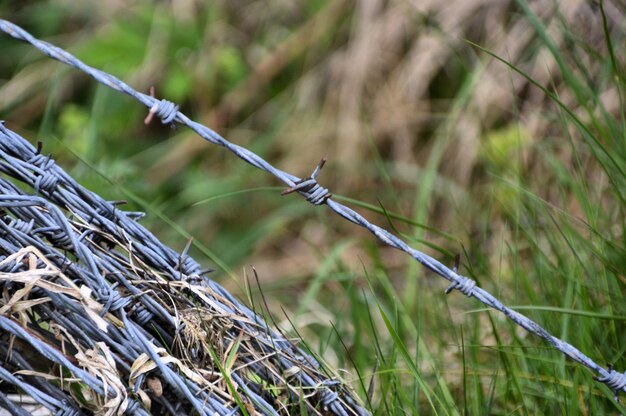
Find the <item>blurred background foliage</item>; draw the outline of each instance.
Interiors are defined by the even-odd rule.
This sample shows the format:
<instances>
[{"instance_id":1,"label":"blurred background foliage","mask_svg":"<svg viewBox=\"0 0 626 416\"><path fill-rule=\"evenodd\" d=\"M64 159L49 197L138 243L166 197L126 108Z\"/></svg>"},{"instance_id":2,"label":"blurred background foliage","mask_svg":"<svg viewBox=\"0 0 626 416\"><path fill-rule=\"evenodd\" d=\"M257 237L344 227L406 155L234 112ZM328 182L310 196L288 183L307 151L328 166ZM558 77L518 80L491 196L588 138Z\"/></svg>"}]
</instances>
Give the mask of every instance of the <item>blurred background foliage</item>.
<instances>
[{"instance_id":1,"label":"blurred background foliage","mask_svg":"<svg viewBox=\"0 0 626 416\"><path fill-rule=\"evenodd\" d=\"M291 173L306 177L324 155L329 160L318 180L342 201L354 206L370 220L398 232L415 247L449 264L461 253L461 272L598 361L626 369L625 243L626 125L623 107L626 21L626 7L622 1L480 0L414 1L351 0L287 2L172 0L167 2L53 0L0 2L0 15L144 92L154 85L157 96L177 102L184 113ZM400 253L380 245L372 236L293 195L280 197L280 183L182 128L174 130L155 121L144 126L145 107L5 36L0 36L0 119L24 136L39 141L81 184L112 200L127 199L130 209L149 212L143 223L167 244L182 251L189 237L194 238L193 256L216 269L213 277L240 298L259 295L256 283L245 284L254 266L271 312L288 331L294 325L305 341L348 380L377 414L423 413L512 414L600 414L624 411L605 387L592 381L590 372L568 362L546 344L457 293L444 297L445 282ZM371 398L366 393L372 376L376 380Z\"/></svg>"}]
</instances>

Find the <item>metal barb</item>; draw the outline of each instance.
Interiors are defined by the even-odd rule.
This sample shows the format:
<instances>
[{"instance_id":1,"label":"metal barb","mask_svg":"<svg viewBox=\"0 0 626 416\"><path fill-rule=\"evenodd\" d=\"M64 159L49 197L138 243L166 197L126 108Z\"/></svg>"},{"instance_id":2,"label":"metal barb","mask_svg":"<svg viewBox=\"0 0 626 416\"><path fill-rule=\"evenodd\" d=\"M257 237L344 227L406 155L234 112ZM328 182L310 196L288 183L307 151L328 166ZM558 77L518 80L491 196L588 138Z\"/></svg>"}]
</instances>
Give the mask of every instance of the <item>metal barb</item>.
<instances>
[{"instance_id":1,"label":"metal barb","mask_svg":"<svg viewBox=\"0 0 626 416\"><path fill-rule=\"evenodd\" d=\"M626 386L626 372L622 373L614 370L612 364L607 364L608 372L607 376L598 377L594 377L594 380L601 382L607 385L614 393L614 400L619 403L619 394Z\"/></svg>"},{"instance_id":2,"label":"metal barb","mask_svg":"<svg viewBox=\"0 0 626 416\"><path fill-rule=\"evenodd\" d=\"M297 192L304 196L306 200L315 205L323 205L332 195L327 189L322 187L317 183L316 179L327 160L325 156L321 160L309 178L307 178L297 181L295 185L281 192L282 196L296 192Z\"/></svg>"}]
</instances>

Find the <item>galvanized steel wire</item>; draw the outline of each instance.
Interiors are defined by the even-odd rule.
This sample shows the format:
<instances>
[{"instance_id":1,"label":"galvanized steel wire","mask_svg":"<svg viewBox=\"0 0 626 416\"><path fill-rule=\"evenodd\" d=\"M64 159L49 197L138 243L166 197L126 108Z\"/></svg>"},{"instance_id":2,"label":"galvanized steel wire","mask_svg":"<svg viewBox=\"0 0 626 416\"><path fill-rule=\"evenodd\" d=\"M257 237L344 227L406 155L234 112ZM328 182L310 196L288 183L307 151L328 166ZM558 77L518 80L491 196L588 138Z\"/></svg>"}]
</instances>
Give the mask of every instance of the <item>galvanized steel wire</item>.
<instances>
[{"instance_id":1,"label":"galvanized steel wire","mask_svg":"<svg viewBox=\"0 0 626 416\"><path fill-rule=\"evenodd\" d=\"M37 39L19 27L7 21L0 20L0 29L12 37L28 42L50 57L72 66L90 75L99 82L116 90L127 94L144 104L150 111L150 115L158 116L166 124L181 124L186 125L207 141L224 147L243 160L256 167L271 174L289 187L284 193L297 192L314 205L326 205L333 211L344 218L368 230L384 243L408 254L427 268L450 282L446 293L456 289L468 297L472 297L491 308L500 311L509 319L529 332L547 340L552 346L574 361L592 370L598 375L597 380L606 384L614 391L616 400L620 391L626 391L626 373L621 373L610 367L605 369L572 345L550 334L538 324L525 316L509 308L488 292L477 286L475 281L457 273L456 269L451 269L429 256L411 247L399 238L379 226L372 224L359 214L348 207L333 200L329 191L318 184L316 178L324 162L320 163L311 176L303 179L276 168L253 152L230 142L209 128L193 121L178 110L178 106L166 100L159 100L151 96L138 92L124 82L109 74L89 66L62 49ZM52 185L42 181L36 186L45 188ZM162 266L172 268L171 264Z\"/></svg>"},{"instance_id":2,"label":"galvanized steel wire","mask_svg":"<svg viewBox=\"0 0 626 416\"><path fill-rule=\"evenodd\" d=\"M206 331L205 325L221 334L214 347L231 346L240 339L240 368L229 373L240 389L240 394L261 414L273 415L284 414L263 390L263 382L299 403L301 390L310 398L305 403L312 414L324 410L336 415L365 415L367 411L359 406L346 388L329 377L315 359L269 328L260 316L239 302L210 278L196 261L165 246L137 222L142 213L126 212L79 185L50 158L43 155L27 141L0 123L0 195L1 220L0 227L0 287L11 295L9 301L0 303L0 356L5 361L0 370L0 380L16 387L56 414L80 414L80 406L65 390L38 378L8 372L33 371L34 362L23 357L24 350L37 351L39 365L63 367L117 412L139 415L151 414L134 394L146 389L145 382L156 368L165 393L151 397L159 409L181 414L233 414L238 412L237 403L216 393L218 388L202 381L191 360L184 361L183 354L199 358L203 344L190 331ZM91 362L100 357L109 357L113 362L109 374L90 371ZM0 405L15 414L23 414L4 394L0 394ZM138 361L151 363L150 371L142 372L132 368ZM178 341L187 352L169 353L164 347L171 348ZM16 338L29 348L11 349ZM31 194L13 183L19 182L31 188ZM112 388L117 379L123 379L125 384ZM59 338L70 344L60 349ZM78 356L90 356L92 360L77 360ZM132 389L127 382L135 377ZM54 334L53 327L65 335ZM74 350L74 357L64 349Z\"/></svg>"}]
</instances>

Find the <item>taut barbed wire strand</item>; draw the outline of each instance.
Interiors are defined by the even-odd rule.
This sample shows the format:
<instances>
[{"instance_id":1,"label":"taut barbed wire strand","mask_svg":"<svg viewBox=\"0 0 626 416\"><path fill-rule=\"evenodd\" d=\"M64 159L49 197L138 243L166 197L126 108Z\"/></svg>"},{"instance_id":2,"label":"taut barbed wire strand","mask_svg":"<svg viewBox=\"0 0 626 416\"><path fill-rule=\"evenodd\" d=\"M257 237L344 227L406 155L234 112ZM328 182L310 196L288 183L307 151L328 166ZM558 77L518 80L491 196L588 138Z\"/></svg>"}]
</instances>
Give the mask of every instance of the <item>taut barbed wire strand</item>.
<instances>
[{"instance_id":1,"label":"taut barbed wire strand","mask_svg":"<svg viewBox=\"0 0 626 416\"><path fill-rule=\"evenodd\" d=\"M177 105L166 100L160 100L137 91L119 79L107 73L89 66L61 48L37 39L15 24L0 19L0 30L15 38L29 43L50 57L87 73L99 82L136 99L150 109L150 113L159 117L164 124L181 124L186 125L207 141L224 147L246 162L273 175L289 187L284 193L297 192L313 204L318 205L326 204L330 209L347 220L367 229L384 243L408 254L427 268L450 282L447 292L457 289L465 295L476 299L490 308L500 311L509 319L528 331L546 340L567 357L599 374L596 380L605 384L614 392L617 401L619 391L626 392L626 372L622 373L609 366L605 369L572 345L552 335L537 323L523 315L507 307L491 294L476 285L475 281L459 274L433 258L411 247L393 234L378 226L370 223L362 216L350 208L333 200L329 191L318 184L316 178L325 161L321 162L310 177L303 179L276 168L253 152L230 142L211 129L193 121L179 111Z\"/></svg>"}]
</instances>

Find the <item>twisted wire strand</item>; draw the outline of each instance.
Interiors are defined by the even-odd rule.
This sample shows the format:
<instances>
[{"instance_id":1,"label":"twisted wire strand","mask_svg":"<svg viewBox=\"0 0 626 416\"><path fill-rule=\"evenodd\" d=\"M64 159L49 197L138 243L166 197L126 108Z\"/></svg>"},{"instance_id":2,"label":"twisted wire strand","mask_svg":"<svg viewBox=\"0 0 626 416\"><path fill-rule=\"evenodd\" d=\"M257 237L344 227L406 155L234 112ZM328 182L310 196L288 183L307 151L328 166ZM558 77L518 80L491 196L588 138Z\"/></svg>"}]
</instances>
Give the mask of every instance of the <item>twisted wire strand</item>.
<instances>
[{"instance_id":1,"label":"twisted wire strand","mask_svg":"<svg viewBox=\"0 0 626 416\"><path fill-rule=\"evenodd\" d=\"M537 323L523 315L507 307L491 294L476 285L474 281L457 273L433 258L411 247L399 238L386 230L369 222L362 216L350 208L333 200L331 194L317 183L316 178L324 162L323 160L310 177L303 179L275 167L254 153L245 148L230 142L211 129L190 119L178 110L178 106L166 100L160 100L137 91L119 79L107 73L87 65L66 51L45 41L40 41L18 26L0 18L0 30L12 37L29 43L51 58L76 68L86 73L102 84L131 96L150 109L150 114L160 117L165 124L182 124L187 126L208 142L224 147L244 161L273 175L289 187L284 193L297 192L314 205L326 205L333 211L345 219L366 229L387 245L407 253L422 265L450 282L446 294L456 289L467 296L472 297L489 307L499 311L512 321L528 331L548 341L552 346L571 359L599 374L596 380L605 384L614 392L617 401L619 392L626 392L626 372L620 373L611 368L605 369L572 345L552 335ZM49 188L54 189L55 183L43 183L39 186L45 191Z\"/></svg>"},{"instance_id":2,"label":"twisted wire strand","mask_svg":"<svg viewBox=\"0 0 626 416\"><path fill-rule=\"evenodd\" d=\"M103 341L111 350L111 357L126 376L130 373L130 364L147 351L173 394L152 398L167 410L189 405L205 414L235 414L237 407L183 375L169 368L154 352L154 347L164 345L143 330L150 318L149 326L164 340L165 345L172 345L172 332L182 328L155 295L148 293L134 274L125 274L127 258L113 251L95 249L101 245L89 241L91 234L109 236L123 246L132 243L134 254L175 281L185 282L187 288L203 298L192 301L203 301L220 315L251 317L235 321L236 325L255 335L255 342L272 363L282 369L290 368L295 361L304 361L304 374L298 385L307 388L317 386L320 380L329 377L314 359L270 329L260 317L235 299L217 283L209 279L202 281L202 287L187 284L188 277L207 273L196 261L165 246L137 222L135 213L116 210L114 202L109 202L79 185L53 162L46 162L48 170L42 174L38 166L20 162L35 160L35 148L23 138L8 129L0 121L0 208L6 210L0 221L0 250L1 254L14 253L26 247L34 247L57 266L75 278L75 282L89 286L94 297L102 306L101 318L109 312L124 316L125 322L133 322L122 327L108 324L106 332L97 327L81 305L63 293L43 292L52 301L39 305L37 313L41 320L52 322L72 335L74 340L87 347ZM10 333L31 345L43 357L66 368L66 356L57 354L55 346L19 326L8 327L13 320L0 314L0 333ZM31 397L51 410L62 410L69 407L60 400L50 401L38 391L48 391L31 379L22 380L0 373L0 379L16 387L26 384ZM7 178L17 179L34 190L40 175L54 175L58 185L52 193L44 190L37 196L20 189ZM344 402L335 401L330 414L367 415L367 411L349 397L351 393L342 391ZM146 415L146 411L139 403L121 395L127 406L125 414ZM91 376L83 371L74 374L79 378L89 377L87 385L98 387L97 394L107 387L98 376ZM23 261L2 262L2 272L13 273L29 268ZM260 414L272 414L266 396L255 396L254 403ZM248 363L251 369L263 379L268 377L256 363ZM84 231L78 225L76 218L88 219L89 231ZM72 263L61 251L70 250L79 260ZM211 289L217 296L213 299L199 289ZM0 340L0 356L6 356L5 345ZM9 281L4 289L15 290L15 286ZM42 290L34 289L32 293L37 297ZM11 400L2 396L0 405ZM316 406L313 402L306 405L310 408ZM11 414L23 414L18 409ZM38 267L46 266L37 260ZM250 359L242 355L244 361Z\"/></svg>"}]
</instances>

